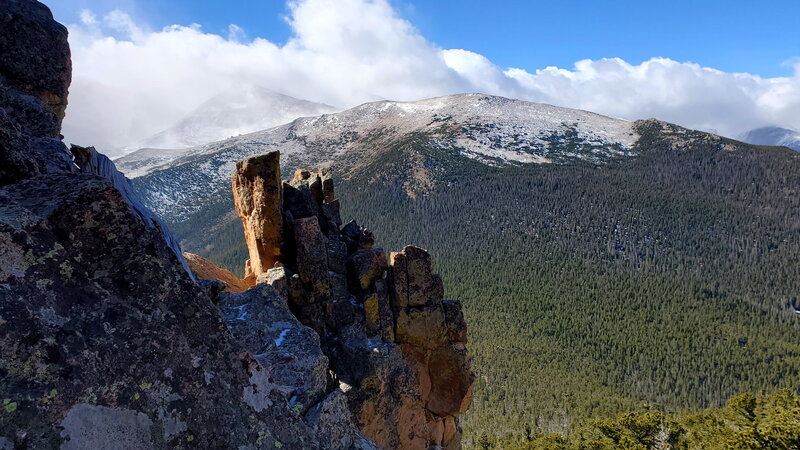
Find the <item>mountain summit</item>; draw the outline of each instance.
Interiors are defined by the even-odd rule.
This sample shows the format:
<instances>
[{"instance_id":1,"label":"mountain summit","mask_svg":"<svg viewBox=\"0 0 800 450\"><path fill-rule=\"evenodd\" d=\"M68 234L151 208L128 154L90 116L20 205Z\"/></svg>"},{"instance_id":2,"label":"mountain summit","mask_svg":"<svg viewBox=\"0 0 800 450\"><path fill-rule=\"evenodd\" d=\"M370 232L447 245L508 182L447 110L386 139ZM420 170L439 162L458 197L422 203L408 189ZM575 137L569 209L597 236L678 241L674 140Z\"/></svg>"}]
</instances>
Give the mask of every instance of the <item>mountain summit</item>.
<instances>
[{"instance_id":1,"label":"mountain summit","mask_svg":"<svg viewBox=\"0 0 800 450\"><path fill-rule=\"evenodd\" d=\"M293 155L319 162L358 153L360 149L376 148L375 144L380 143L383 148L425 136L438 146L459 149L461 155L493 165L528 163L545 163L576 159L597 161L626 155L638 137L630 122L583 111L481 94L461 94L408 102L382 101L364 104L339 113L300 118L281 126L188 149L167 152L151 149L143 149L118 159L119 168L132 178L140 177L156 170L184 164L213 155L226 160L231 171L234 162L242 157L258 154L279 145L284 155Z\"/></svg>"}]
</instances>

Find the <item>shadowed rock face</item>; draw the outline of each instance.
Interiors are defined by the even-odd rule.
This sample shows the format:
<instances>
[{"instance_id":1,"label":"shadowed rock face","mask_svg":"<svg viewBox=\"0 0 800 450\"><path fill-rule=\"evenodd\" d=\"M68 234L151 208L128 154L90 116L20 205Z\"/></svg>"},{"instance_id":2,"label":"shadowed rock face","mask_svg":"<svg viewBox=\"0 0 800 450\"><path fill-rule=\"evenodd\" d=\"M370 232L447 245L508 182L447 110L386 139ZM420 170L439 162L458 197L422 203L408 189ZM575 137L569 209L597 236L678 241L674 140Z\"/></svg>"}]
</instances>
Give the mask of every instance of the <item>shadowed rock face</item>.
<instances>
[{"instance_id":1,"label":"shadowed rock face","mask_svg":"<svg viewBox=\"0 0 800 450\"><path fill-rule=\"evenodd\" d=\"M0 20L0 71L7 82L24 93L32 95L40 100L57 115L59 123L63 119L67 101L68 88L71 81L71 60L66 27L54 21L48 8L42 4L31 0L4 0Z\"/></svg>"},{"instance_id":2,"label":"shadowed rock face","mask_svg":"<svg viewBox=\"0 0 800 450\"><path fill-rule=\"evenodd\" d=\"M50 12L43 4L29 0L4 0L0 5L0 186L21 181L40 174L67 172L73 169L69 152L59 139L60 127L67 101L67 92L71 76L71 66L66 28L54 21Z\"/></svg>"},{"instance_id":3,"label":"shadowed rock face","mask_svg":"<svg viewBox=\"0 0 800 450\"><path fill-rule=\"evenodd\" d=\"M443 301L444 290L441 278L432 271L431 257L425 250L411 246L388 255L383 249L373 247L375 240L371 232L352 221L343 228L329 170L296 170L292 179L280 185L266 186L259 180L259 189L274 193L269 197L264 196L267 206L237 201L236 206L245 226L283 237L279 265L257 279L257 283L269 283L288 300L289 306L300 321L315 331L333 372L329 385L339 384L355 419L364 434L383 448L456 448L461 445L457 417L466 411L471 402L474 377L466 347L466 326L459 301ZM234 179L234 197L249 197L237 192L251 165L262 166L268 161L273 173L277 173L278 153L274 152L239 163ZM274 230L276 221L261 224L250 211L265 209L273 211L275 198L282 198L281 230ZM251 260L262 249L248 239Z\"/></svg>"}]
</instances>

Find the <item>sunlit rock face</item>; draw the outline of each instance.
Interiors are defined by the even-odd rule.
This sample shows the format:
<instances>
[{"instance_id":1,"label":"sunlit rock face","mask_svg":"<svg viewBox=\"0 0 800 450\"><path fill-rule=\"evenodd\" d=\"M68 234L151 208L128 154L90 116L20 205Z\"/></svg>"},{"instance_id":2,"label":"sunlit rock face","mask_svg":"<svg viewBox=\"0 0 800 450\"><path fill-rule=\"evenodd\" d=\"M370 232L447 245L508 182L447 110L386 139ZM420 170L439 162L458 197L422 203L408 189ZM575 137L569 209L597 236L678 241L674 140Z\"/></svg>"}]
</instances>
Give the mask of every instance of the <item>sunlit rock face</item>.
<instances>
[{"instance_id":1,"label":"sunlit rock face","mask_svg":"<svg viewBox=\"0 0 800 450\"><path fill-rule=\"evenodd\" d=\"M282 225L281 214L282 192L280 186L281 177L278 153L262 157L255 157L239 162L233 175L232 180L234 203L242 223L250 257L245 266L245 279L249 285L254 285L257 277L271 268L281 257L280 251L282 243L281 234Z\"/></svg>"}]
</instances>

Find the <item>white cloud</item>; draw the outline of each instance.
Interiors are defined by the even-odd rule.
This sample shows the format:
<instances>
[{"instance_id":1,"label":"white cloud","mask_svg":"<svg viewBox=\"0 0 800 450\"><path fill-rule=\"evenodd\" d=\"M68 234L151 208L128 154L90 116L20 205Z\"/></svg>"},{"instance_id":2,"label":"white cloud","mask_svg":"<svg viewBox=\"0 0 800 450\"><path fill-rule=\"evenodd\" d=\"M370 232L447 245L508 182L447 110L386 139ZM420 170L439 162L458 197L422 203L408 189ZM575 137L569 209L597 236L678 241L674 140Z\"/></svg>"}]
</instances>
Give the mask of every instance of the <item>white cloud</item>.
<instances>
[{"instance_id":1,"label":"white cloud","mask_svg":"<svg viewBox=\"0 0 800 450\"><path fill-rule=\"evenodd\" d=\"M244 30L232 24L226 37L204 32L199 25L176 26L153 32L120 10L98 17L91 11L81 13L82 23L69 26L73 57L74 75L64 133L70 141L86 144L95 143L113 153L113 147L128 146L173 124L209 97L246 84L260 85L292 96L345 107L378 99L409 100L461 92L483 92L584 109L627 119L654 117L688 126L733 135L757 126L772 125L800 129L800 60L786 62L796 70L793 77L766 78L745 74L733 74L658 57L634 66L620 59L582 60L569 69L549 67L531 72L520 69L502 69L480 54L461 49L441 49L421 35L384 0L298 0L289 2L292 36L284 46L258 38L247 42Z\"/></svg>"},{"instance_id":2,"label":"white cloud","mask_svg":"<svg viewBox=\"0 0 800 450\"><path fill-rule=\"evenodd\" d=\"M228 28L228 35L227 39L230 41L241 42L246 40L247 36L245 30L235 24L230 24Z\"/></svg>"}]
</instances>

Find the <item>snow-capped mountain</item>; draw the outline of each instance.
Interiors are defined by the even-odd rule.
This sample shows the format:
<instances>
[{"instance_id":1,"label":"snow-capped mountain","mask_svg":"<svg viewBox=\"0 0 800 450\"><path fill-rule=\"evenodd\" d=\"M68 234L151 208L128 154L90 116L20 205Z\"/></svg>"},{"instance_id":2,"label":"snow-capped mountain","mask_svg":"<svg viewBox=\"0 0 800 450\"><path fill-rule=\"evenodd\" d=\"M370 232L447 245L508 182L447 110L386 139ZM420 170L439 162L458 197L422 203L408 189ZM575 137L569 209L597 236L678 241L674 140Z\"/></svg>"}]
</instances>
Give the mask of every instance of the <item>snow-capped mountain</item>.
<instances>
[{"instance_id":1,"label":"snow-capped mountain","mask_svg":"<svg viewBox=\"0 0 800 450\"><path fill-rule=\"evenodd\" d=\"M778 127L771 126L754 129L740 136L740 140L752 144L759 145L784 146L800 152L800 132L794 130Z\"/></svg>"},{"instance_id":2,"label":"snow-capped mountain","mask_svg":"<svg viewBox=\"0 0 800 450\"><path fill-rule=\"evenodd\" d=\"M312 116L333 112L338 110L331 106L299 99L256 86L248 86L233 92L217 95L204 103L177 124L138 143L134 148L149 148L176 149L192 147L268 128L291 121L299 117Z\"/></svg>"},{"instance_id":3,"label":"snow-capped mountain","mask_svg":"<svg viewBox=\"0 0 800 450\"><path fill-rule=\"evenodd\" d=\"M137 151L116 161L117 166L137 184L141 193L158 213L172 220L182 220L230 193L230 176L238 160L279 149L286 167L334 165L341 170L353 170L365 162L390 157L392 152L408 146L440 150L492 166L557 163L572 160L602 162L631 155L638 137L631 122L583 111L479 94L462 94L409 102L383 101L365 104L342 112L298 119L274 128L191 148L166 152L150 149ZM423 163L414 163L418 166L410 170L424 171Z\"/></svg>"},{"instance_id":4,"label":"snow-capped mountain","mask_svg":"<svg viewBox=\"0 0 800 450\"><path fill-rule=\"evenodd\" d=\"M231 162L252 155L277 149L286 154L295 154L318 163L344 155L353 150L380 144L384 146L424 132L437 145L456 148L465 156L494 165L513 163L549 163L565 158L599 159L627 154L638 137L632 129L632 122L607 117L589 112L479 94L462 94L409 102L384 101L369 103L338 113L298 119L277 127L200 146L166 153L151 149L142 149L118 160L117 165L131 178L140 177L154 171L177 167L213 155L215 160Z\"/></svg>"}]
</instances>

